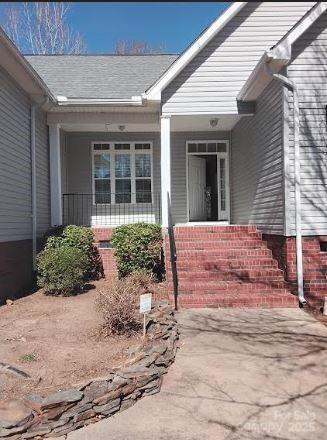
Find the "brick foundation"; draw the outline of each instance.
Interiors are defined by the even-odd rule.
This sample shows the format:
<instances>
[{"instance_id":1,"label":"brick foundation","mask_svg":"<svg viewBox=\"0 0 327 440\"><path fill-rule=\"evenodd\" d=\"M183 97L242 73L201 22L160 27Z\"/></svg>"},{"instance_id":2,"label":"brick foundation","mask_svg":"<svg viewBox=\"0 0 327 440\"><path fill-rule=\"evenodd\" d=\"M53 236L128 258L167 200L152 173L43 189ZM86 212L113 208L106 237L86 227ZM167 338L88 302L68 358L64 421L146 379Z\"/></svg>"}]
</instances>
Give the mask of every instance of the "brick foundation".
<instances>
[{"instance_id":1,"label":"brick foundation","mask_svg":"<svg viewBox=\"0 0 327 440\"><path fill-rule=\"evenodd\" d=\"M324 296L327 296L327 252L320 251L320 242L327 242L327 236L320 237L318 236L303 237L303 259L304 285L305 295L308 301L311 305L321 307L323 303ZM292 291L296 292L297 287L296 260L296 244L295 237L289 237L263 234L263 238L267 243L268 248L272 251L274 257L278 262L279 268L283 270L285 274L285 278L290 284Z\"/></svg>"},{"instance_id":2,"label":"brick foundation","mask_svg":"<svg viewBox=\"0 0 327 440\"><path fill-rule=\"evenodd\" d=\"M34 277L32 263L32 240L20 240L22 241L0 242L0 305L8 298L19 298L31 287L34 281Z\"/></svg>"}]
</instances>

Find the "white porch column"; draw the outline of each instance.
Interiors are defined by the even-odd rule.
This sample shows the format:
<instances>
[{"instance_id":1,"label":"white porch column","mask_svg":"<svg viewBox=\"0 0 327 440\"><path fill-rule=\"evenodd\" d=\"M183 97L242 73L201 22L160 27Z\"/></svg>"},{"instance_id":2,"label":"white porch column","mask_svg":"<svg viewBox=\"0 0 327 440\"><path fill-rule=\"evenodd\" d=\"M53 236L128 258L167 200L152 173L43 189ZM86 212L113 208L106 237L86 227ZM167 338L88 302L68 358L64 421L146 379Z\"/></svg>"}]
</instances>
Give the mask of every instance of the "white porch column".
<instances>
[{"instance_id":1,"label":"white porch column","mask_svg":"<svg viewBox=\"0 0 327 440\"><path fill-rule=\"evenodd\" d=\"M170 200L171 186L171 160L170 162L171 151L170 153L171 148L170 135L171 137L170 128L170 116L162 116L161 119L160 129L161 133L161 202L162 224L163 227L168 227L169 222L168 220L169 216L168 207L168 195Z\"/></svg>"},{"instance_id":2,"label":"white porch column","mask_svg":"<svg viewBox=\"0 0 327 440\"><path fill-rule=\"evenodd\" d=\"M49 124L49 139L50 161L50 188L51 210L51 225L53 226L62 225L62 203L61 180L61 167L60 144L60 124Z\"/></svg>"}]
</instances>

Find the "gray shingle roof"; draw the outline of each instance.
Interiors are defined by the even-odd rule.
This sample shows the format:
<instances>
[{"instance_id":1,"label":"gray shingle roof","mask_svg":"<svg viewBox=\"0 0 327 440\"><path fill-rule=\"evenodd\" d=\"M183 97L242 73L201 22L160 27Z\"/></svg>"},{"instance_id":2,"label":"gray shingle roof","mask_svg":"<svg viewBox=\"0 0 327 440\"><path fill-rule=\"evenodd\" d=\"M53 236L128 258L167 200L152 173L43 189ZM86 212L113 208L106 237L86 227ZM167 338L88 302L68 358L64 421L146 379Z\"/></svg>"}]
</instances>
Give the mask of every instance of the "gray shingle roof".
<instances>
[{"instance_id":1,"label":"gray shingle roof","mask_svg":"<svg viewBox=\"0 0 327 440\"><path fill-rule=\"evenodd\" d=\"M71 98L118 98L127 99L145 92L167 69L179 55L29 55L25 57L40 76L54 95L62 95Z\"/></svg>"}]
</instances>

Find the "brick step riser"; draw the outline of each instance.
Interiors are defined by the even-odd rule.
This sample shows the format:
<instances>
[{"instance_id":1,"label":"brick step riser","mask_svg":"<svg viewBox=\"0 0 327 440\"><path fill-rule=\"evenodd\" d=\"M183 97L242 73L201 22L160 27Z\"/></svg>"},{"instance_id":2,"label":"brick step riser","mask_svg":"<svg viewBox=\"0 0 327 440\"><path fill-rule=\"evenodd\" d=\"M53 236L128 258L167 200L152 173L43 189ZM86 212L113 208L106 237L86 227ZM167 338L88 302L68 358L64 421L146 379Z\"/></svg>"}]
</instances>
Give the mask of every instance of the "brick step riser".
<instances>
[{"instance_id":1,"label":"brick step riser","mask_svg":"<svg viewBox=\"0 0 327 440\"><path fill-rule=\"evenodd\" d=\"M268 286L253 288L251 289L239 287L240 288L226 288L217 286L216 288L208 288L196 289L188 288L181 286L177 289L179 294L185 294L198 296L209 295L223 294L230 295L245 295L252 296L256 294L262 295L267 294L289 294L289 290L285 287L278 286L274 286L266 287ZM173 289L169 287L169 292L173 292Z\"/></svg>"},{"instance_id":2,"label":"brick step riser","mask_svg":"<svg viewBox=\"0 0 327 440\"><path fill-rule=\"evenodd\" d=\"M240 256L242 256L242 260L246 261L247 260L256 259L261 257L266 258L272 258L271 252L269 250L255 251L246 251L242 254L238 250L232 253L212 251L213 252L203 251L197 251L199 250L192 251L186 250L188 251L178 251L177 256L178 261L184 261L186 262L192 260L199 261L199 259L204 260L204 257L207 262L214 262L228 259L232 261L240 259ZM166 254L166 259L170 261L170 254Z\"/></svg>"},{"instance_id":3,"label":"brick step riser","mask_svg":"<svg viewBox=\"0 0 327 440\"><path fill-rule=\"evenodd\" d=\"M183 226L174 226L174 233L176 234L180 232L192 233L193 232L197 233L202 232L233 232L233 233L246 231L247 233L253 232L257 233L259 232L256 226L248 225L235 225L221 226L219 225L215 226L209 225L211 226L195 226L191 227Z\"/></svg>"},{"instance_id":4,"label":"brick step riser","mask_svg":"<svg viewBox=\"0 0 327 440\"><path fill-rule=\"evenodd\" d=\"M177 262L178 270L185 271L185 270L206 271L236 270L246 270L250 269L254 270L267 269L272 269L270 270L278 269L278 264L276 261L267 259L262 261L258 260L252 260L235 262L221 261L215 260L215 262L204 262L192 261L188 260L182 261L178 259ZM171 264L169 260L166 264L167 269L171 269Z\"/></svg>"},{"instance_id":5,"label":"brick step riser","mask_svg":"<svg viewBox=\"0 0 327 440\"><path fill-rule=\"evenodd\" d=\"M284 281L282 274L278 273L267 275L244 274L230 273L223 273L219 274L213 273L204 273L198 274L190 272L191 273L183 273L179 272L178 277L179 281L185 281L185 282L194 280L198 282L215 281L241 281L245 282L258 283L263 280L271 282L280 282Z\"/></svg>"},{"instance_id":6,"label":"brick step riser","mask_svg":"<svg viewBox=\"0 0 327 440\"><path fill-rule=\"evenodd\" d=\"M231 233L206 233L202 233L187 234L185 233L174 234L175 240L175 241L184 240L189 240L194 241L192 240L213 239L221 239L232 240L249 239L262 240L262 236L260 234L254 233L247 234L245 233L241 234Z\"/></svg>"},{"instance_id":7,"label":"brick step riser","mask_svg":"<svg viewBox=\"0 0 327 440\"><path fill-rule=\"evenodd\" d=\"M197 302L179 301L179 307L186 308L292 308L298 307L298 304L293 302L287 301L272 301L268 300L267 302L263 301L260 297L260 299L247 301L238 300L232 301L226 301L202 302Z\"/></svg>"},{"instance_id":8,"label":"brick step riser","mask_svg":"<svg viewBox=\"0 0 327 440\"><path fill-rule=\"evenodd\" d=\"M200 295L206 292L217 293L226 291L231 293L236 292L249 292L260 291L258 292L276 291L280 290L282 291L287 290L288 284L284 281L278 281L273 283L267 284L256 282L258 283L247 283L245 282L242 284L235 281L222 281L214 283L208 284L208 282L202 282L200 287L199 283L195 283L184 281L178 281L178 288L179 292L198 292ZM172 283L168 282L169 289L172 289Z\"/></svg>"},{"instance_id":9,"label":"brick step riser","mask_svg":"<svg viewBox=\"0 0 327 440\"><path fill-rule=\"evenodd\" d=\"M208 250L213 248L218 249L223 248L238 249L242 248L245 249L249 248L268 249L265 243L261 241L247 240L248 241L242 240L237 240L233 241L223 240L222 241L214 240L202 241L204 240L196 240L194 241L176 241L175 244L177 249L185 249L189 248L191 249L198 248L202 250Z\"/></svg>"}]
</instances>

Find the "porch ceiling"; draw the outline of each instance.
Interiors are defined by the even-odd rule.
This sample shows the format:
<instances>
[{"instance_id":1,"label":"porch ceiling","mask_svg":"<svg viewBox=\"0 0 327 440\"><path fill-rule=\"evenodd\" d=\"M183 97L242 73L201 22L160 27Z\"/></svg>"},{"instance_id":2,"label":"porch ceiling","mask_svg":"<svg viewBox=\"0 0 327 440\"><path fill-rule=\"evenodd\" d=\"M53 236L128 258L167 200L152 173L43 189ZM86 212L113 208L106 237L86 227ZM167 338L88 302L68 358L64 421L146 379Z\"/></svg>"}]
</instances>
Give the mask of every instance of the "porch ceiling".
<instances>
[{"instance_id":1,"label":"porch ceiling","mask_svg":"<svg viewBox=\"0 0 327 440\"><path fill-rule=\"evenodd\" d=\"M211 132L218 131L228 131L232 129L239 120L241 116L237 115L225 115L221 114L217 115L211 114L206 115L194 115L172 116L171 119L171 131L195 131L193 132L201 131L207 131Z\"/></svg>"},{"instance_id":2,"label":"porch ceiling","mask_svg":"<svg viewBox=\"0 0 327 440\"><path fill-rule=\"evenodd\" d=\"M48 123L59 123L62 129L66 131L97 132L160 132L159 113L137 114L127 113L104 114L106 113L91 114L84 113L79 115L66 113L66 114L48 116ZM203 132L228 131L233 128L240 118L240 115L218 115L197 115L171 116L171 132Z\"/></svg>"}]
</instances>

